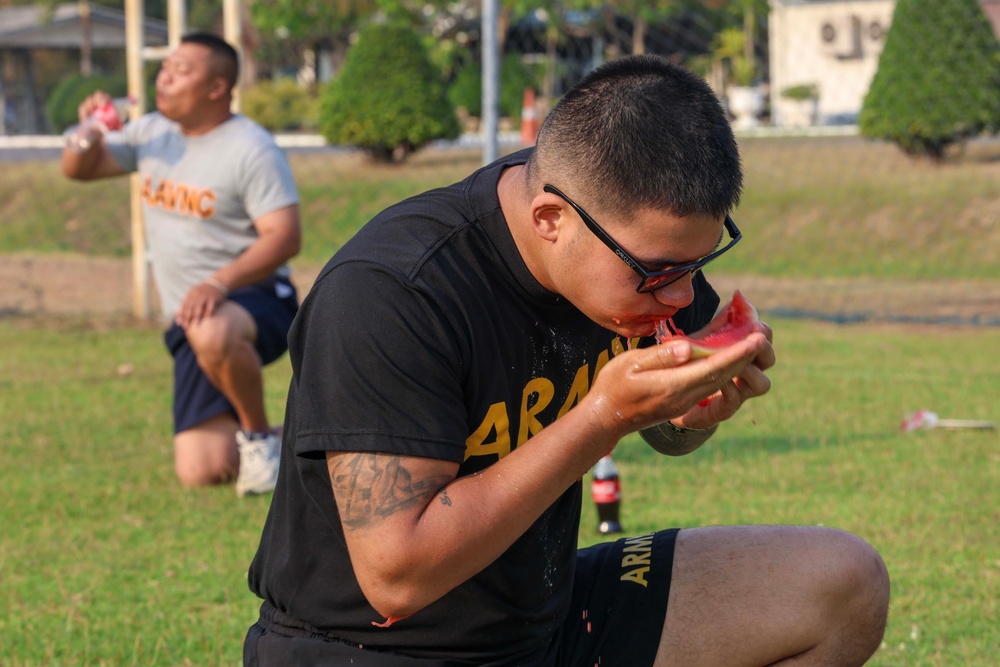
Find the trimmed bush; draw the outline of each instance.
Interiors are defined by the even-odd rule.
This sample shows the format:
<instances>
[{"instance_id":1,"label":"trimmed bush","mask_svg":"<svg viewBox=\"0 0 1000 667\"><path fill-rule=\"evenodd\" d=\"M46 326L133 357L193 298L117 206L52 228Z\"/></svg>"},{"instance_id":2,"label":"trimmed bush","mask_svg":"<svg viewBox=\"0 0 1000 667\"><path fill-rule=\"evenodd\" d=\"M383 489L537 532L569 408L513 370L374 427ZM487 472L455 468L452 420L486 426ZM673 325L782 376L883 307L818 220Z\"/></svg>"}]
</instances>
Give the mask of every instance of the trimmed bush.
<instances>
[{"instance_id":1,"label":"trimmed bush","mask_svg":"<svg viewBox=\"0 0 1000 667\"><path fill-rule=\"evenodd\" d=\"M457 71L453 80L447 89L447 96L454 108L464 108L470 116L481 116L482 110L482 89L481 64L477 61L467 61Z\"/></svg>"},{"instance_id":2,"label":"trimmed bush","mask_svg":"<svg viewBox=\"0 0 1000 667\"><path fill-rule=\"evenodd\" d=\"M787 87L781 90L780 94L783 98L791 100L799 101L816 100L819 96L819 89L817 85L812 82L807 84L800 84Z\"/></svg>"},{"instance_id":3,"label":"trimmed bush","mask_svg":"<svg viewBox=\"0 0 1000 667\"><path fill-rule=\"evenodd\" d=\"M46 110L50 125L55 133L61 133L79 121L78 108L85 98L100 89L113 97L124 97L127 93L127 78L123 75L112 75L94 74L87 77L77 73L66 76L55 86L46 103Z\"/></svg>"},{"instance_id":4,"label":"trimmed bush","mask_svg":"<svg viewBox=\"0 0 1000 667\"><path fill-rule=\"evenodd\" d=\"M515 53L507 53L501 61L499 110L500 116L509 117L519 121L522 109L524 90L529 87L539 91L538 78L530 68L525 65L520 55ZM468 62L459 69L454 80L448 89L448 96L454 107L464 107L471 116L482 116L482 66L479 60Z\"/></svg>"},{"instance_id":5,"label":"trimmed bush","mask_svg":"<svg viewBox=\"0 0 1000 667\"><path fill-rule=\"evenodd\" d=\"M317 96L299 85L294 79L288 77L275 80L262 80L243 92L242 101L242 109L244 114L272 132L284 130L314 129L318 128L319 104Z\"/></svg>"},{"instance_id":6,"label":"trimmed bush","mask_svg":"<svg viewBox=\"0 0 1000 667\"><path fill-rule=\"evenodd\" d=\"M1000 125L1000 46L978 0L899 0L874 79L863 103L858 125L863 136L894 141L905 153L942 160L947 146L985 132L995 132Z\"/></svg>"},{"instance_id":7,"label":"trimmed bush","mask_svg":"<svg viewBox=\"0 0 1000 667\"><path fill-rule=\"evenodd\" d=\"M460 132L458 120L445 94L440 72L431 64L427 51L411 28L398 24L371 24L362 30L356 43L350 50L338 75L328 86L321 98L320 131L330 143L362 148L378 161L402 159L432 140L456 138Z\"/></svg>"}]
</instances>

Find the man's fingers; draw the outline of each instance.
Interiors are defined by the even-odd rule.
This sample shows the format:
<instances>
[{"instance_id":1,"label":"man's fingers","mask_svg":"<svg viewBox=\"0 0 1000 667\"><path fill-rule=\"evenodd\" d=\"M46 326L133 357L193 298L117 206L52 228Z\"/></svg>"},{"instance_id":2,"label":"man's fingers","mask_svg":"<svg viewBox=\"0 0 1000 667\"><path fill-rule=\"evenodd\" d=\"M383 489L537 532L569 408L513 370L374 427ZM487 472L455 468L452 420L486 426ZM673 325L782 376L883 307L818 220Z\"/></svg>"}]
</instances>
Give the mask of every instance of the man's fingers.
<instances>
[{"instance_id":1,"label":"man's fingers","mask_svg":"<svg viewBox=\"0 0 1000 667\"><path fill-rule=\"evenodd\" d=\"M744 370L734 381L744 400L751 397L760 396L768 392L771 386L771 380L758 365L749 365Z\"/></svg>"},{"instance_id":2,"label":"man's fingers","mask_svg":"<svg viewBox=\"0 0 1000 667\"><path fill-rule=\"evenodd\" d=\"M675 340L667 343L658 344L650 347L635 351L632 368L633 372L644 372L679 366L690 360L691 354L691 346L686 340Z\"/></svg>"}]
</instances>

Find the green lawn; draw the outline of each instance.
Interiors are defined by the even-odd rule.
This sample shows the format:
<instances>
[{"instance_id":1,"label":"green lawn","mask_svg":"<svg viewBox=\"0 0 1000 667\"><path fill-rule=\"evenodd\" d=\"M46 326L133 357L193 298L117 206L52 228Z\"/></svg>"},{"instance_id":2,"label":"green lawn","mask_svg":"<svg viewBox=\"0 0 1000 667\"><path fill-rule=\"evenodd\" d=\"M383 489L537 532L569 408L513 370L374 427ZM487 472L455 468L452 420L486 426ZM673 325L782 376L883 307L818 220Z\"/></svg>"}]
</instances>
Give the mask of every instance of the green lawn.
<instances>
[{"instance_id":1,"label":"green lawn","mask_svg":"<svg viewBox=\"0 0 1000 667\"><path fill-rule=\"evenodd\" d=\"M996 431L899 433L902 415L922 407L953 418L1000 419L996 398L1000 364L1000 329L839 326L771 318L779 359L770 396L751 403L703 449L685 458L662 458L633 437L616 450L624 485L623 523L633 535L662 527L741 523L802 523L842 527L865 537L883 554L893 579L893 601L885 645L871 665L993 667L1000 652L1000 434ZM244 581L270 499L237 499L231 487L186 492L174 482L169 432L170 364L155 327L118 322L0 319L0 489L0 597L0 665L237 665L244 630L256 617L257 602ZM938 278L1000 280L1000 143L983 141L942 167L911 161L890 145L847 139L746 140L741 145L747 175L744 199L734 216L745 235L738 251L719 259L717 273L785 277L871 276L905 280ZM52 162L0 165L0 253L75 253L125 257L130 253L126 181L81 185L64 180ZM368 166L356 155L293 155L292 163L301 192L305 239L302 266L320 266L368 217L402 197L457 180L481 163L477 151L422 151L403 166ZM268 405L273 422L282 418L289 371L286 357L267 370ZM581 544L596 541L594 507L585 508Z\"/></svg>"},{"instance_id":2,"label":"green lawn","mask_svg":"<svg viewBox=\"0 0 1000 667\"><path fill-rule=\"evenodd\" d=\"M870 665L993 666L1000 641L999 489L1000 437L996 431L966 432L940 430L901 434L898 425L904 412L925 406L947 417L997 419L996 379L1000 373L1000 330L843 326L772 320L779 359L770 396L751 403L703 449L685 458L662 458L633 438L617 449L624 487L623 524L634 535L660 527L742 523L802 523L842 527L865 537L883 553L893 579L893 602L885 645ZM185 492L174 482L169 434L169 363L156 328L104 323L0 321L0 405L6 417L0 426L0 522L4 533L0 545L0 665L238 665L243 633L256 616L257 603L244 580L270 498L237 499L231 487ZM273 420L282 418L289 371L287 356L268 369L268 405ZM581 544L596 541L594 507L586 504Z\"/></svg>"},{"instance_id":3,"label":"green lawn","mask_svg":"<svg viewBox=\"0 0 1000 667\"><path fill-rule=\"evenodd\" d=\"M734 217L745 235L738 252L721 257L718 272L796 277L869 276L900 278L1000 279L1000 142L972 144L962 157L940 167L909 159L892 145L853 138L744 140L740 146L746 173L746 190ZM296 261L308 266L320 266L370 217L393 202L429 188L457 181L482 163L478 150L424 150L402 165L371 165L358 154L293 154L291 160L302 198L304 248ZM125 179L85 184L71 182L62 177L55 162L0 164L0 252L70 252L125 257L130 253L128 189Z\"/></svg>"}]
</instances>

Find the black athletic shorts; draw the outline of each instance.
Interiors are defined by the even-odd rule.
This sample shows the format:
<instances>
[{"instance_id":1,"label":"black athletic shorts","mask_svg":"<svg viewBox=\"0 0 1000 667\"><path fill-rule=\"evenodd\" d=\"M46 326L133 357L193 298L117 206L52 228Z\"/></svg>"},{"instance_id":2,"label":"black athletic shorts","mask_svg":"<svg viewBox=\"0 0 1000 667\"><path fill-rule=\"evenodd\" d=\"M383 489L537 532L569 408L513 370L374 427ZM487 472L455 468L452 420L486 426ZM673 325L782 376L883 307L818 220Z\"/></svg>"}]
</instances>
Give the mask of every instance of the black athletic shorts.
<instances>
[{"instance_id":1,"label":"black athletic shorts","mask_svg":"<svg viewBox=\"0 0 1000 667\"><path fill-rule=\"evenodd\" d=\"M677 529L671 529L644 536L626 538L580 550L571 607L566 620L545 652L527 661L489 663L488 667L509 667L526 664L537 667L648 667L653 664L661 637L667 606ZM262 606L260 619L248 630L244 645L244 666L250 667L484 667L463 661L420 659L361 648L329 637L303 623L295 621L265 602Z\"/></svg>"},{"instance_id":2,"label":"black athletic shorts","mask_svg":"<svg viewBox=\"0 0 1000 667\"><path fill-rule=\"evenodd\" d=\"M182 328L175 323L164 334L164 342L174 359L174 395L173 399L174 433L179 433L218 415L228 413L236 416L234 408L225 396L212 384L199 366ZM232 291L227 298L245 308L255 320L257 328L256 349L264 365L276 361L287 349L287 334L298 308L298 301L295 287L285 278L274 277L264 281Z\"/></svg>"}]
</instances>

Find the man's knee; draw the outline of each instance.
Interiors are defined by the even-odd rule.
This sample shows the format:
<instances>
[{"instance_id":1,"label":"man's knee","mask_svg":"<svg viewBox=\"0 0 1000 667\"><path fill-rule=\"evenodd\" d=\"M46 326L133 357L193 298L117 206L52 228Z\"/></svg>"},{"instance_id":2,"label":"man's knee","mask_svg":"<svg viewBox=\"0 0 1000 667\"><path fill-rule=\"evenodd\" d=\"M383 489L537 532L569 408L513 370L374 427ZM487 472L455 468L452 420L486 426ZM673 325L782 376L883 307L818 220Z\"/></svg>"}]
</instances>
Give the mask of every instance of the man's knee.
<instances>
[{"instance_id":1,"label":"man's knee","mask_svg":"<svg viewBox=\"0 0 1000 667\"><path fill-rule=\"evenodd\" d=\"M236 477L239 465L239 457L235 439L236 423L229 414L208 421L200 427L184 431L175 435L174 439L175 461L175 472L180 483L186 487L201 487L230 482Z\"/></svg>"},{"instance_id":2,"label":"man's knee","mask_svg":"<svg viewBox=\"0 0 1000 667\"><path fill-rule=\"evenodd\" d=\"M256 335L256 324L250 314L237 303L225 302L213 316L205 319L187 328L186 333L188 341L198 360L200 365L220 363L234 353L237 348L248 346L252 348Z\"/></svg>"},{"instance_id":3,"label":"man's knee","mask_svg":"<svg viewBox=\"0 0 1000 667\"><path fill-rule=\"evenodd\" d=\"M228 470L203 466L192 466L178 461L173 468L177 474L177 480L184 488L193 489L231 482L236 476Z\"/></svg>"},{"instance_id":4,"label":"man's knee","mask_svg":"<svg viewBox=\"0 0 1000 667\"><path fill-rule=\"evenodd\" d=\"M225 461L191 457L177 456L175 460L175 472L178 480L182 486L190 488L204 487L227 483L234 479L237 471L232 465Z\"/></svg>"},{"instance_id":5,"label":"man's knee","mask_svg":"<svg viewBox=\"0 0 1000 667\"><path fill-rule=\"evenodd\" d=\"M838 611L842 630L853 638L851 645L867 656L877 650L884 636L888 613L890 594L890 581L887 569L879 553L866 541L850 533L832 530L827 534L828 560L824 568L827 592L832 608Z\"/></svg>"},{"instance_id":6,"label":"man's knee","mask_svg":"<svg viewBox=\"0 0 1000 667\"><path fill-rule=\"evenodd\" d=\"M241 338L236 327L225 318L213 317L202 321L186 330L189 343L198 360L200 365L218 363L229 355L234 346L241 342Z\"/></svg>"}]
</instances>

